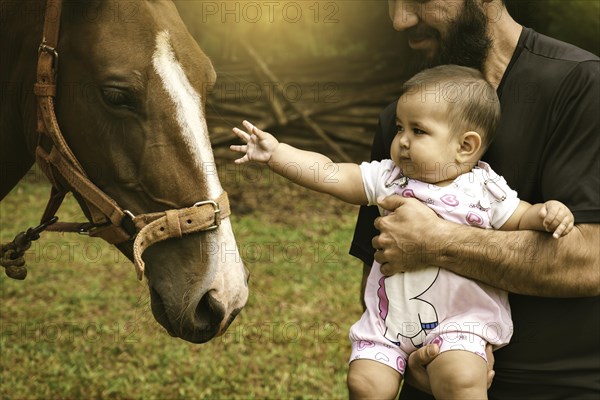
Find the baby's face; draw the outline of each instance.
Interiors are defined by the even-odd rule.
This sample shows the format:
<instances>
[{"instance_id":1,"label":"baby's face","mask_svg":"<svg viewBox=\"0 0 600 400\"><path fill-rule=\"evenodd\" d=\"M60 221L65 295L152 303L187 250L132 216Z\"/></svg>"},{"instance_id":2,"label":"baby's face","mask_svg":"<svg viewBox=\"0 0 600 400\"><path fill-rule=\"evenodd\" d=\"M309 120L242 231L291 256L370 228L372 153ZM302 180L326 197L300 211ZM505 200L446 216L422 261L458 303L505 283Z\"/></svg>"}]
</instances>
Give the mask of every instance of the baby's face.
<instances>
[{"instance_id":1,"label":"baby's face","mask_svg":"<svg viewBox=\"0 0 600 400\"><path fill-rule=\"evenodd\" d=\"M402 168L404 175L414 179L430 183L440 183L454 178L459 175L456 156L460 148L459 135L453 135L447 120L447 103L434 92L419 91L415 93L407 93L399 99L396 111L396 119L397 133L392 143L391 156L396 165Z\"/></svg>"}]
</instances>

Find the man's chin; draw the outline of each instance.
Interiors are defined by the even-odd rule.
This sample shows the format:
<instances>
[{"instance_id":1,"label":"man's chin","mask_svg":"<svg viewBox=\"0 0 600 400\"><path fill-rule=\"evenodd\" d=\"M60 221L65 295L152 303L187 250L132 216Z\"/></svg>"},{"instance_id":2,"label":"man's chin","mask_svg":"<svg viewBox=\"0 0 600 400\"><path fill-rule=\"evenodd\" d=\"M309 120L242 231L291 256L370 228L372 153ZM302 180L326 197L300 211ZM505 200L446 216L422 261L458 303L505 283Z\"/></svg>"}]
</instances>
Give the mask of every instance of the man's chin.
<instances>
[{"instance_id":1,"label":"man's chin","mask_svg":"<svg viewBox=\"0 0 600 400\"><path fill-rule=\"evenodd\" d=\"M432 68L438 66L442 64L441 60L439 56L436 52L431 50L425 51L421 51L413 50L408 65L408 72L413 75L426 69Z\"/></svg>"}]
</instances>

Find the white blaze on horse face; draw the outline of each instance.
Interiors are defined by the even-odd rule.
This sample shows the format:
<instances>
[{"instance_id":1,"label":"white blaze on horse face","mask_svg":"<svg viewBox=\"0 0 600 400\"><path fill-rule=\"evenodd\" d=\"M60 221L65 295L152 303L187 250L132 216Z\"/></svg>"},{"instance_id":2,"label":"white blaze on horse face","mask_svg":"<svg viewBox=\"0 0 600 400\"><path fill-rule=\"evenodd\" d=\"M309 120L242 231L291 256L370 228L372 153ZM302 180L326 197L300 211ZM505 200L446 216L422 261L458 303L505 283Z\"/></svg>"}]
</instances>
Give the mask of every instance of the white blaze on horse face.
<instances>
[{"instance_id":1,"label":"white blaze on horse face","mask_svg":"<svg viewBox=\"0 0 600 400\"><path fill-rule=\"evenodd\" d=\"M208 194L209 198L216 198L223 192L216 172L215 163L209 138L207 124L201 106L201 96L190 83L181 65L177 60L174 50L170 42L170 36L168 31L162 31L157 34L155 51L152 58L153 67L160 78L164 87L175 107L177 121L184 140L190 151L194 156L198 167L206 178Z\"/></svg>"},{"instance_id":2,"label":"white blaze on horse face","mask_svg":"<svg viewBox=\"0 0 600 400\"><path fill-rule=\"evenodd\" d=\"M177 59L167 31L162 31L157 34L155 51L152 57L152 64L175 108L176 118L184 140L194 158L201 174L205 176L209 199L216 199L223 191L216 170L206 122L201 105L201 95L194 89ZM205 234L209 243L217 243L220 251L212 252L208 260L209 271L216 271L213 281L209 283L210 287L200 287L194 292L202 294L210 289L213 296L229 311L242 308L248 299L248 290L244 268L235 240L229 218L222 220L220 229Z\"/></svg>"}]
</instances>

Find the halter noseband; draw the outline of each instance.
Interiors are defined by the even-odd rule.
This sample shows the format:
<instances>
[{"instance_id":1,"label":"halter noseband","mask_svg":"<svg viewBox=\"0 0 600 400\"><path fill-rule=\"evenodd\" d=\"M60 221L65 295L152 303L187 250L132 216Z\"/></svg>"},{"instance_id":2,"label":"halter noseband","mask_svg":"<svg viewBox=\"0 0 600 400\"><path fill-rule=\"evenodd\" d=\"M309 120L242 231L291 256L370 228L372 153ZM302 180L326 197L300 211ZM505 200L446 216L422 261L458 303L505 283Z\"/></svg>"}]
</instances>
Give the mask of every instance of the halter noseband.
<instances>
[{"instance_id":1,"label":"halter noseband","mask_svg":"<svg viewBox=\"0 0 600 400\"><path fill-rule=\"evenodd\" d=\"M33 240L38 239L40 231L78 232L101 238L111 244L118 244L133 240L133 259L138 279L142 279L144 270L143 251L153 244L171 238L178 238L188 234L213 230L219 227L220 221L230 215L230 210L227 195L224 191L217 199L198 202L190 207L154 213L135 215L119 207L118 203L99 188L88 178L83 168L66 142L60 130L54 110L54 99L56 95L56 83L58 55L57 50L62 0L47 0L44 27L43 40L39 47L36 83L33 88L37 99L37 119L38 143L35 151L36 161L52 184L52 192L39 226L17 236L11 245L16 249L9 257L5 257L3 244L3 258L16 259L20 250L22 256ZM91 222L83 223L68 223L56 222L55 214L66 194L71 191L77 193L85 206L84 211ZM6 272L10 276L8 267Z\"/></svg>"}]
</instances>

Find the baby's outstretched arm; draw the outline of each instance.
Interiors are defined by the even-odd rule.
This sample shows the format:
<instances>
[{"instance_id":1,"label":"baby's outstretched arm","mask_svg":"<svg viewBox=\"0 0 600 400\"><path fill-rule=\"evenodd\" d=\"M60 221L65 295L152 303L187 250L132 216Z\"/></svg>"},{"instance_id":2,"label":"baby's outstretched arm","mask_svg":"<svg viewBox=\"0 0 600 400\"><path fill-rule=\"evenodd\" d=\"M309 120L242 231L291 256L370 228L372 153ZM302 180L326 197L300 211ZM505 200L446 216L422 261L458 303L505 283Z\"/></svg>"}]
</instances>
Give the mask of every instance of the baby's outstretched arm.
<instances>
[{"instance_id":1,"label":"baby's outstretched arm","mask_svg":"<svg viewBox=\"0 0 600 400\"><path fill-rule=\"evenodd\" d=\"M568 234L573 229L574 223L574 219L573 215L566 205L556 200L551 200L546 202L532 205L523 201L507 222L500 228L503 230L534 230L552 232L553 237L557 239Z\"/></svg>"},{"instance_id":2,"label":"baby's outstretched arm","mask_svg":"<svg viewBox=\"0 0 600 400\"><path fill-rule=\"evenodd\" d=\"M266 164L275 172L292 181L307 188L331 195L351 204L367 204L367 199L364 189L360 168L357 164L347 163L335 163L323 154L301 150L280 142L270 134L259 129L246 120L243 124L247 132L234 127L233 132L246 143L242 145L232 145L229 149L245 154L240 158L234 161L239 165L250 161Z\"/></svg>"}]
</instances>

